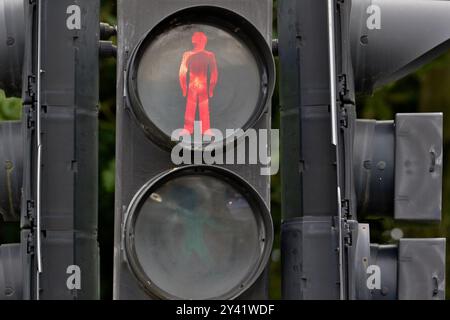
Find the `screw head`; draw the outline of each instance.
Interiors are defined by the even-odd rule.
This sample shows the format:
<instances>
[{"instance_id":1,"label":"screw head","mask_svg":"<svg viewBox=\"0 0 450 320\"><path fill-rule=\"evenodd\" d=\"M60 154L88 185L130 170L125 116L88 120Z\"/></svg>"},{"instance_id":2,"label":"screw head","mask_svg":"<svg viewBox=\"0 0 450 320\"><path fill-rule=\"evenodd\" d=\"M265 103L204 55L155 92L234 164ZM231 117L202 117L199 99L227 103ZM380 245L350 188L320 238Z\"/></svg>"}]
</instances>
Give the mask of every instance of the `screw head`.
<instances>
[{"instance_id":1,"label":"screw head","mask_svg":"<svg viewBox=\"0 0 450 320\"><path fill-rule=\"evenodd\" d=\"M382 287L381 290L381 295L386 296L389 294L389 288L385 287Z\"/></svg>"},{"instance_id":2,"label":"screw head","mask_svg":"<svg viewBox=\"0 0 450 320\"><path fill-rule=\"evenodd\" d=\"M5 296L10 297L14 294L14 289L10 287L6 287L4 292Z\"/></svg>"},{"instance_id":3,"label":"screw head","mask_svg":"<svg viewBox=\"0 0 450 320\"><path fill-rule=\"evenodd\" d=\"M381 161L377 164L377 168L381 171L385 170L387 166L386 162L382 161Z\"/></svg>"},{"instance_id":4,"label":"screw head","mask_svg":"<svg viewBox=\"0 0 450 320\"><path fill-rule=\"evenodd\" d=\"M7 40L7 46L13 46L15 43L15 39L12 37L8 37Z\"/></svg>"},{"instance_id":5,"label":"screw head","mask_svg":"<svg viewBox=\"0 0 450 320\"><path fill-rule=\"evenodd\" d=\"M367 35L363 35L362 37L361 35L360 41L362 45L367 45L369 43L369 39Z\"/></svg>"}]
</instances>

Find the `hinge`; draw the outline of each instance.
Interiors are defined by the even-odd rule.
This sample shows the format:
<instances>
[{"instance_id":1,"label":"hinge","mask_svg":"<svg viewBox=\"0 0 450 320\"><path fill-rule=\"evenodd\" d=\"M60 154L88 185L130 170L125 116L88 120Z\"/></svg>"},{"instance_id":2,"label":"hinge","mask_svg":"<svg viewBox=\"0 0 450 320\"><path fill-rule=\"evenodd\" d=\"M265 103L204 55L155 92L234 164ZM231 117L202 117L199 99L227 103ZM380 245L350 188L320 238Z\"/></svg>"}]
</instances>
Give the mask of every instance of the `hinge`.
<instances>
[{"instance_id":1,"label":"hinge","mask_svg":"<svg viewBox=\"0 0 450 320\"><path fill-rule=\"evenodd\" d=\"M34 214L35 205L34 201L30 200L28 200L26 204L27 205L26 210L26 216L30 221L33 218Z\"/></svg>"},{"instance_id":2,"label":"hinge","mask_svg":"<svg viewBox=\"0 0 450 320\"><path fill-rule=\"evenodd\" d=\"M29 111L28 115L27 116L27 128L30 129L34 129L35 127L35 122L33 114L33 112Z\"/></svg>"},{"instance_id":3,"label":"hinge","mask_svg":"<svg viewBox=\"0 0 450 320\"><path fill-rule=\"evenodd\" d=\"M348 113L346 108L341 108L340 113L340 122L341 128L348 128L349 121L348 120Z\"/></svg>"},{"instance_id":4,"label":"hinge","mask_svg":"<svg viewBox=\"0 0 450 320\"><path fill-rule=\"evenodd\" d=\"M344 245L348 246L352 246L352 232L350 231L350 227L348 223L345 223L343 228L344 232L343 241L344 239Z\"/></svg>"},{"instance_id":5,"label":"hinge","mask_svg":"<svg viewBox=\"0 0 450 320\"><path fill-rule=\"evenodd\" d=\"M341 101L343 101L345 96L346 96L348 91L347 80L347 76L344 74L342 74L338 76L339 83L338 81L339 89L339 94Z\"/></svg>"},{"instance_id":6,"label":"hinge","mask_svg":"<svg viewBox=\"0 0 450 320\"><path fill-rule=\"evenodd\" d=\"M34 254L34 248L35 248L34 244L34 240L32 234L30 234L32 233L28 234L27 241L27 254Z\"/></svg>"},{"instance_id":7,"label":"hinge","mask_svg":"<svg viewBox=\"0 0 450 320\"><path fill-rule=\"evenodd\" d=\"M349 96L350 93L348 83L348 78L346 74L342 74L338 76L338 88L339 100L341 104L341 106L350 105L355 105L355 102L353 97Z\"/></svg>"},{"instance_id":8,"label":"hinge","mask_svg":"<svg viewBox=\"0 0 450 320\"><path fill-rule=\"evenodd\" d=\"M27 90L29 97L34 97L36 92L35 88L36 84L36 76L32 75L31 75L29 76L28 77L28 83Z\"/></svg>"},{"instance_id":9,"label":"hinge","mask_svg":"<svg viewBox=\"0 0 450 320\"><path fill-rule=\"evenodd\" d=\"M342 212L342 216L346 218L349 216L350 212L350 201L347 199L343 199L341 203Z\"/></svg>"}]
</instances>

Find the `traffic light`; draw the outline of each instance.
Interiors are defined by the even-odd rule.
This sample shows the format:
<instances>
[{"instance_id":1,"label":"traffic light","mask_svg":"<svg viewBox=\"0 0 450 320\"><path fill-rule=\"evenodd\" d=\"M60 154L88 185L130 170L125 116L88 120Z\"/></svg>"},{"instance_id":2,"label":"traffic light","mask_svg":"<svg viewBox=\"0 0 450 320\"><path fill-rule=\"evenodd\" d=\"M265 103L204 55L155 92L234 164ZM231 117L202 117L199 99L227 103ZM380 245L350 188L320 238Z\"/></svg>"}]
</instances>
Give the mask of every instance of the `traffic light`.
<instances>
[{"instance_id":1,"label":"traffic light","mask_svg":"<svg viewBox=\"0 0 450 320\"><path fill-rule=\"evenodd\" d=\"M443 114L398 114L395 121L357 120L356 94L370 93L377 87L405 76L450 48L450 32L449 25L450 3L446 1L401 1L367 0L339 1L285 0L279 2L279 48L281 72L281 112L283 211L282 242L283 298L289 299L443 299L445 295L445 239L402 239L394 245L378 245L370 243L370 226L357 222L368 215L390 216L397 220L428 221L441 221L443 146Z\"/></svg>"},{"instance_id":2,"label":"traffic light","mask_svg":"<svg viewBox=\"0 0 450 320\"><path fill-rule=\"evenodd\" d=\"M4 244L0 248L0 299L30 300L65 299L99 299L99 254L97 240L98 112L98 67L100 40L99 1L85 0L38 0L34 1L14 0L1 0L0 5L0 24L7 27L0 30L1 85L9 95L21 95L23 103L22 118L20 122L9 122L0 124L1 144L0 162L1 170L0 204L5 221L20 221L20 244Z\"/></svg>"},{"instance_id":3,"label":"traffic light","mask_svg":"<svg viewBox=\"0 0 450 320\"><path fill-rule=\"evenodd\" d=\"M268 299L268 265L273 239L272 221L268 207L270 202L270 177L264 173L268 164L252 160L252 147L262 145L262 152L270 155L270 141L254 131L270 135L271 99L275 84L275 68L271 49L272 37L272 0L239 1L235 0L166 0L119 0L118 5L118 63L116 213L115 232L114 299Z\"/></svg>"}]
</instances>

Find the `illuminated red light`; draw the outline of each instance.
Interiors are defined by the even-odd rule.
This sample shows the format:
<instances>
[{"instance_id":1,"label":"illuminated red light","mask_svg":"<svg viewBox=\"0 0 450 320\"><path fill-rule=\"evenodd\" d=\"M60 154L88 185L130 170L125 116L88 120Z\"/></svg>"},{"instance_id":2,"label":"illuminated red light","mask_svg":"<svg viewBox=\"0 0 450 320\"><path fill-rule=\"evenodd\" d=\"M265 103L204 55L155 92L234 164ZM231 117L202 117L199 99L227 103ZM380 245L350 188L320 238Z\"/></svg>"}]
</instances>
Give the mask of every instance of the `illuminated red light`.
<instances>
[{"instance_id":1,"label":"illuminated red light","mask_svg":"<svg viewBox=\"0 0 450 320\"><path fill-rule=\"evenodd\" d=\"M197 105L199 109L200 121L202 124L202 134L207 134L211 127L209 105L209 99L214 96L214 91L216 87L218 79L218 70L215 54L205 49L209 38L202 32L195 32L192 37L193 50L184 53L180 68L179 77L183 95L187 99L185 117L184 129L186 133L193 134L194 130L194 124L196 117Z\"/></svg>"}]
</instances>

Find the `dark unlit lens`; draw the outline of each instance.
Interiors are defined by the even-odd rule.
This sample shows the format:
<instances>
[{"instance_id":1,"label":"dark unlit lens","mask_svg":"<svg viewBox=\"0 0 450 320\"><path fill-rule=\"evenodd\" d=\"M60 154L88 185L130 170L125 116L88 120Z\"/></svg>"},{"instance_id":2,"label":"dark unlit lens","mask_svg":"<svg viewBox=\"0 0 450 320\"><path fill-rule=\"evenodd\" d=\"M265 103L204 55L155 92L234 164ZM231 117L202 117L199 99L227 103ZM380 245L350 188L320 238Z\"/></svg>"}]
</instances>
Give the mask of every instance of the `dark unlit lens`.
<instances>
[{"instance_id":1,"label":"dark unlit lens","mask_svg":"<svg viewBox=\"0 0 450 320\"><path fill-rule=\"evenodd\" d=\"M149 194L137 215L135 222L134 242L137 259L143 271L151 283L170 295L183 299L214 299L240 287L252 271L256 269L261 255L261 242L257 219L247 199L236 189L224 181L211 176L189 175L171 180Z\"/></svg>"}]
</instances>

